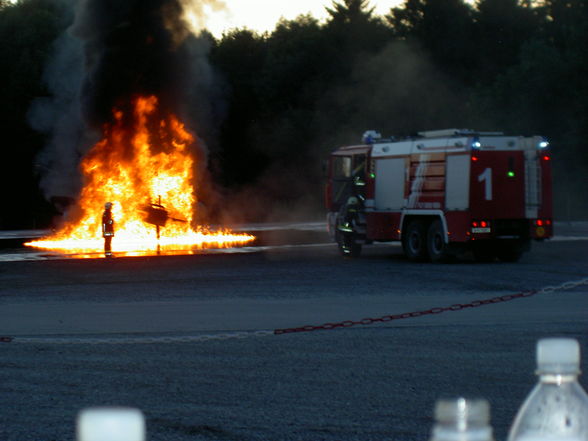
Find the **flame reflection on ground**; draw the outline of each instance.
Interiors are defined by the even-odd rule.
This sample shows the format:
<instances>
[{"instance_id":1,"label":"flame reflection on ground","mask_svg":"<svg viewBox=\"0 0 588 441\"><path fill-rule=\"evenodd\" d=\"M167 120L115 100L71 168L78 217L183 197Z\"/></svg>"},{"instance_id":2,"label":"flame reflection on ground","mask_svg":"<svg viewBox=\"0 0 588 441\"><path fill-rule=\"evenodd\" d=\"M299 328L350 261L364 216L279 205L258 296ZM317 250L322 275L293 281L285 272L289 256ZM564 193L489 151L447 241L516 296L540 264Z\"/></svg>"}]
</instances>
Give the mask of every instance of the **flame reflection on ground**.
<instances>
[{"instance_id":1,"label":"flame reflection on ground","mask_svg":"<svg viewBox=\"0 0 588 441\"><path fill-rule=\"evenodd\" d=\"M245 233L233 233L225 231L211 233L205 232L192 232L188 235L171 237L162 236L159 240L155 237L140 238L134 237L119 238L115 236L112 245L112 249L115 254L128 256L164 254L168 255L187 254L193 254L205 249L235 248L250 243L255 240L255 236ZM68 254L76 254L78 258L83 255L90 257L100 257L104 250L104 241L100 238L93 239L55 240L50 239L27 242L23 245L40 249L64 252Z\"/></svg>"}]
</instances>

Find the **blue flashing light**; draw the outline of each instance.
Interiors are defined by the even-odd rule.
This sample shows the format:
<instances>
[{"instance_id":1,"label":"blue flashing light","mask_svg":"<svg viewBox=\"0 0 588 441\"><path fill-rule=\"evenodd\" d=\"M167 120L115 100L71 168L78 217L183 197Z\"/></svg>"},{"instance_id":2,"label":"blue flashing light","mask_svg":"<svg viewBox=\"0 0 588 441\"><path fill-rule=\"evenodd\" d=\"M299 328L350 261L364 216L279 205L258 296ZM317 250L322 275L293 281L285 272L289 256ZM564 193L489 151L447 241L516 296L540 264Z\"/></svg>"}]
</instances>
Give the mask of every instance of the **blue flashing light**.
<instances>
[{"instance_id":1,"label":"blue flashing light","mask_svg":"<svg viewBox=\"0 0 588 441\"><path fill-rule=\"evenodd\" d=\"M541 149L543 149L549 147L549 142L544 138L538 143L538 147Z\"/></svg>"},{"instance_id":2,"label":"blue flashing light","mask_svg":"<svg viewBox=\"0 0 588 441\"><path fill-rule=\"evenodd\" d=\"M478 138L477 136L472 139L471 147L474 149L480 149L482 146L481 141L480 143L479 136Z\"/></svg>"},{"instance_id":3,"label":"blue flashing light","mask_svg":"<svg viewBox=\"0 0 588 441\"><path fill-rule=\"evenodd\" d=\"M365 144L374 144L376 141L381 139L381 134L374 130L368 130L363 134L362 139Z\"/></svg>"}]
</instances>

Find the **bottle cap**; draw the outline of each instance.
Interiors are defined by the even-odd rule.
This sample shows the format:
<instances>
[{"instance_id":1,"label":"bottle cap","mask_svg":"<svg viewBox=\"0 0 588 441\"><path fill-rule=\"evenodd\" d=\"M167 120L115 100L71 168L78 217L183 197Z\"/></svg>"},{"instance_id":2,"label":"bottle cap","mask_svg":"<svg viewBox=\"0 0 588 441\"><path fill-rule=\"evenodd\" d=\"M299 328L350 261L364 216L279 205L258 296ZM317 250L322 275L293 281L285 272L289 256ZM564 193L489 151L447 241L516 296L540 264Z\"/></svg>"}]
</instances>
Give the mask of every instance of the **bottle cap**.
<instances>
[{"instance_id":1,"label":"bottle cap","mask_svg":"<svg viewBox=\"0 0 588 441\"><path fill-rule=\"evenodd\" d=\"M145 441L145 421L142 413L139 409L116 407L96 407L83 410L79 413L77 421L77 441Z\"/></svg>"},{"instance_id":2,"label":"bottle cap","mask_svg":"<svg viewBox=\"0 0 588 441\"><path fill-rule=\"evenodd\" d=\"M546 338L538 341L537 346L537 372L540 374L564 374L575 375L579 374L580 360L580 348L577 340L570 338Z\"/></svg>"},{"instance_id":3,"label":"bottle cap","mask_svg":"<svg viewBox=\"0 0 588 441\"><path fill-rule=\"evenodd\" d=\"M483 399L474 399L458 398L450 400L441 400L437 401L435 409L435 415L436 423L433 427L430 439L432 441L453 441L457 440L478 441L492 441L493 437L492 428L489 423L490 419L490 407L488 402Z\"/></svg>"},{"instance_id":4,"label":"bottle cap","mask_svg":"<svg viewBox=\"0 0 588 441\"><path fill-rule=\"evenodd\" d=\"M435 418L438 422L447 423L456 422L458 426L464 430L471 425L485 425L489 423L490 417L490 407L488 402L483 399L474 399L459 398L455 399L442 399L437 401L435 409Z\"/></svg>"}]
</instances>

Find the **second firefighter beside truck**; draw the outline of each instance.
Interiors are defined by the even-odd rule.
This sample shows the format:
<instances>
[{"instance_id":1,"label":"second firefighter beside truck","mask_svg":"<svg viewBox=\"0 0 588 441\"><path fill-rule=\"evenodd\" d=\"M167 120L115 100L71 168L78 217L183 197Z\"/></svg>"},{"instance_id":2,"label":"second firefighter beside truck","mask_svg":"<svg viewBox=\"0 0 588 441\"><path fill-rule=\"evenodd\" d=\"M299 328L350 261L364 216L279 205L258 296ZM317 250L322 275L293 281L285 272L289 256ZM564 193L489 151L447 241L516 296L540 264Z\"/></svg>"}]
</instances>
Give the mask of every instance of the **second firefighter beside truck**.
<instances>
[{"instance_id":1,"label":"second firefighter beside truck","mask_svg":"<svg viewBox=\"0 0 588 441\"><path fill-rule=\"evenodd\" d=\"M365 230L364 203L365 199L363 190L365 185L360 172L354 171L354 177L351 188L351 194L340 208L337 218L337 241L343 254L349 256L356 257L360 254L362 245L365 241Z\"/></svg>"}]
</instances>

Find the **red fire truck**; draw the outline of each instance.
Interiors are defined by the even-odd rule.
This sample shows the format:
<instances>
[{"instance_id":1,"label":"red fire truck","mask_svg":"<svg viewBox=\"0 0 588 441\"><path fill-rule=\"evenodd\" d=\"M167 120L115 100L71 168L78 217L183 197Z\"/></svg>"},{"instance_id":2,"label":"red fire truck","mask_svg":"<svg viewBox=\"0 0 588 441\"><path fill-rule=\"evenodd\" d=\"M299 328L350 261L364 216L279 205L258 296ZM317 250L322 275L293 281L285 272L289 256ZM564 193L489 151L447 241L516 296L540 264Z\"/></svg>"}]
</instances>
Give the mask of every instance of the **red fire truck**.
<instances>
[{"instance_id":1,"label":"red fire truck","mask_svg":"<svg viewBox=\"0 0 588 441\"><path fill-rule=\"evenodd\" d=\"M516 261L530 246L531 240L543 240L553 236L550 144L542 137L506 136L498 132L477 132L472 130L448 129L423 132L411 137L385 140L375 131L367 131L362 144L338 148L330 155L326 191L327 221L329 233L344 255L359 256L362 246L373 242L401 241L405 256L414 261L430 260L436 262L470 250L478 260L493 260Z\"/></svg>"}]
</instances>

